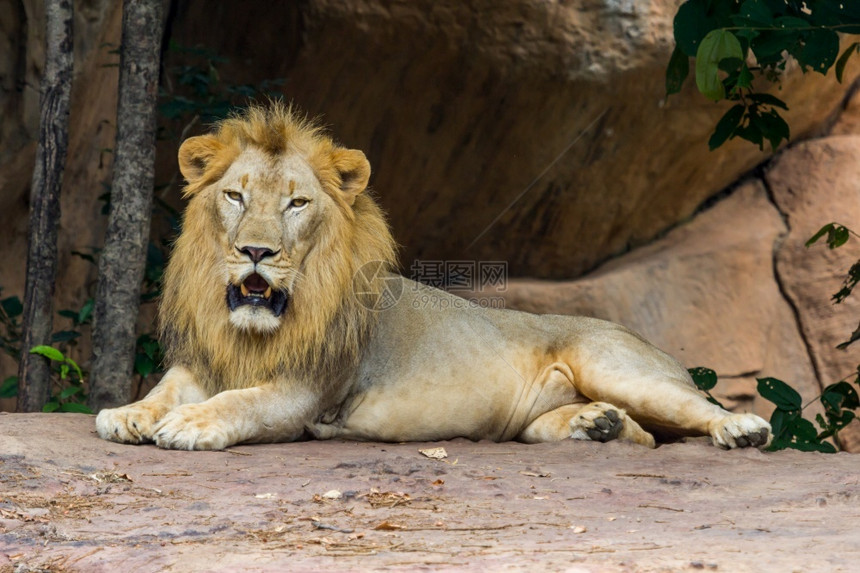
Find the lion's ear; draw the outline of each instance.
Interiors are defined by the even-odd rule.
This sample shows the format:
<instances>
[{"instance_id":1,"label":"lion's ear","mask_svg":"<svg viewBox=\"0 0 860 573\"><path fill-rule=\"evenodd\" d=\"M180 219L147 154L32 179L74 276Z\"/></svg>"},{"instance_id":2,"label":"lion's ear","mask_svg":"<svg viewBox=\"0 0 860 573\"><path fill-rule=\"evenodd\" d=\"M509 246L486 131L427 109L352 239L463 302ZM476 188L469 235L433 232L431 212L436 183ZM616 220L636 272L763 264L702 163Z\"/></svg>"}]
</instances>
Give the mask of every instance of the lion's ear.
<instances>
[{"instance_id":1,"label":"lion's ear","mask_svg":"<svg viewBox=\"0 0 860 573\"><path fill-rule=\"evenodd\" d=\"M178 159L180 170L184 178L191 184L199 180L205 173L210 163L215 157L225 146L214 137L209 135L190 137L184 141L180 147L178 154Z\"/></svg>"},{"instance_id":2,"label":"lion's ear","mask_svg":"<svg viewBox=\"0 0 860 573\"><path fill-rule=\"evenodd\" d=\"M370 165L363 152L359 150L345 149L336 149L332 154L332 161L340 176L341 182L340 188L344 194L346 199L349 204L353 203L357 195L364 191L367 187L371 171Z\"/></svg>"}]
</instances>

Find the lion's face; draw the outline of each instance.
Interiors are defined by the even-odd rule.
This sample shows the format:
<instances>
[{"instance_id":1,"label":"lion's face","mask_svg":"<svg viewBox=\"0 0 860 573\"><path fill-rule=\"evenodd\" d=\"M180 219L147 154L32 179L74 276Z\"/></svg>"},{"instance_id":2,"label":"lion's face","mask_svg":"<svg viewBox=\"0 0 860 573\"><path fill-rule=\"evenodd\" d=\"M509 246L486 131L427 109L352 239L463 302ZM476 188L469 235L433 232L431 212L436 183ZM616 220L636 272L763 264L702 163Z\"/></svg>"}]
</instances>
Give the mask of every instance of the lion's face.
<instances>
[{"instance_id":1,"label":"lion's face","mask_svg":"<svg viewBox=\"0 0 860 573\"><path fill-rule=\"evenodd\" d=\"M214 204L219 224L218 237L223 258L223 276L227 307L230 312L230 322L237 327L248 331L269 332L277 329L285 312L289 312L292 293L301 277L302 263L310 249L317 241L316 232L322 222L332 220L332 211L337 209L333 199L326 194L310 165L297 154L273 157L258 149L248 148L241 153L225 172L224 176L207 190L208 200Z\"/></svg>"},{"instance_id":2,"label":"lion's face","mask_svg":"<svg viewBox=\"0 0 860 573\"><path fill-rule=\"evenodd\" d=\"M249 144L211 135L187 139L179 150L180 169L190 184L186 191L196 204L203 202L202 209L189 209L197 214L189 221L206 226L198 231L218 243L215 249L200 247L199 253L207 253L220 273L224 312L229 312L229 323L244 332L271 333L280 328L291 312L291 305L302 304L296 290L306 283L306 290L319 290L319 280L309 280L306 264L315 269L321 268L321 261L307 262L311 252L317 259L329 257L348 243L356 196L366 188L370 168L363 152L336 147L328 140L314 140L312 145L292 147L276 139L275 144Z\"/></svg>"}]
</instances>

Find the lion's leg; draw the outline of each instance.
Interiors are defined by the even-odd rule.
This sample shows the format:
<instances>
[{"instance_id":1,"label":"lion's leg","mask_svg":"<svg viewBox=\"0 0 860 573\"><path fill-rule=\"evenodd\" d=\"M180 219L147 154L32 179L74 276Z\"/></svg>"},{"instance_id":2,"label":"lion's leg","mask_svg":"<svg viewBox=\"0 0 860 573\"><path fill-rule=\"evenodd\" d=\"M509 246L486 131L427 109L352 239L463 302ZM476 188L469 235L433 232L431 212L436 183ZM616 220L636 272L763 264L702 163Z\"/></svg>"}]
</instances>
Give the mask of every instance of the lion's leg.
<instances>
[{"instance_id":1,"label":"lion's leg","mask_svg":"<svg viewBox=\"0 0 860 573\"><path fill-rule=\"evenodd\" d=\"M771 442L770 426L765 420L751 413L734 414L709 402L696 390L692 384L679 376L663 375L654 372L621 378L613 377L580 379L577 385L580 390L590 398L618 405L646 427L663 430L681 435L710 435L715 445L724 448L747 447L766 447Z\"/></svg>"},{"instance_id":2,"label":"lion's leg","mask_svg":"<svg viewBox=\"0 0 860 573\"><path fill-rule=\"evenodd\" d=\"M655 444L654 437L628 416L624 410L603 402L594 402L587 404L574 404L566 405L541 415L525 428L518 438L522 442L533 443L557 441L568 438L605 442L614 439L626 440L653 448Z\"/></svg>"},{"instance_id":3,"label":"lion's leg","mask_svg":"<svg viewBox=\"0 0 860 573\"><path fill-rule=\"evenodd\" d=\"M154 441L160 447L170 449L201 450L221 450L237 443L291 441L300 438L312 417L317 401L312 393L293 388L288 391L275 384L267 384L257 387L221 392L202 402L182 405L168 413L155 428Z\"/></svg>"},{"instance_id":4,"label":"lion's leg","mask_svg":"<svg viewBox=\"0 0 860 573\"><path fill-rule=\"evenodd\" d=\"M157 423L173 409L183 404L205 401L207 396L188 369L176 366L168 370L158 385L143 399L132 404L116 408L101 410L96 419L96 428L99 435L104 439L117 442L135 444L152 441Z\"/></svg>"}]
</instances>

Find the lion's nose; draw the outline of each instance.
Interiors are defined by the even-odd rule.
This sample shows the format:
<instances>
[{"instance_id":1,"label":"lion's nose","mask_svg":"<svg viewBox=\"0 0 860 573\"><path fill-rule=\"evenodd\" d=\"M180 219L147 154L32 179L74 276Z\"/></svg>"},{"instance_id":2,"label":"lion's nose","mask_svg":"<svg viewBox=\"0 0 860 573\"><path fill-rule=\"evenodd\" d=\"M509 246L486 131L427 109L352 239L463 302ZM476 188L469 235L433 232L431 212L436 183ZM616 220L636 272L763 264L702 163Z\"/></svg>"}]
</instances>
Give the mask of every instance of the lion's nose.
<instances>
[{"instance_id":1,"label":"lion's nose","mask_svg":"<svg viewBox=\"0 0 860 573\"><path fill-rule=\"evenodd\" d=\"M247 255L255 264L258 263L267 257L273 256L277 253L268 248L264 247L245 246L237 249L242 253Z\"/></svg>"}]
</instances>

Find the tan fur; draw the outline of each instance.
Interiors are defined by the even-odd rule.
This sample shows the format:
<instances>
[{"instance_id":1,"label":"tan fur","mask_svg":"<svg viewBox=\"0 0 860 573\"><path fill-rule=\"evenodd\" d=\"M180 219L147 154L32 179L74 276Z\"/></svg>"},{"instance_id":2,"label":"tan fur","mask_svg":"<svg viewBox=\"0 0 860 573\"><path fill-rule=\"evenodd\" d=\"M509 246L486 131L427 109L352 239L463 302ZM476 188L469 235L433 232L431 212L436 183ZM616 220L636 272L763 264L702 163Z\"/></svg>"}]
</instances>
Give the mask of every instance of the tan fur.
<instances>
[{"instance_id":1,"label":"tan fur","mask_svg":"<svg viewBox=\"0 0 860 573\"><path fill-rule=\"evenodd\" d=\"M664 436L709 434L720 447L766 446L770 440L768 424L752 414L732 414L711 404L696 391L686 370L674 359L620 325L583 317L544 316L479 308L452 294L418 284L387 271L394 266L395 246L382 213L366 189L371 170L363 153L338 146L317 126L279 103L222 121L211 134L188 139L179 150L179 166L188 183L184 194L189 200L182 231L167 269L160 311L160 329L169 369L161 383L141 402L100 412L95 425L103 438L126 443L154 442L161 447L183 449L222 449L234 443L295 440L303 436L392 441L468 438L533 442L570 438L604 441L620 438L653 447L652 431ZM382 292L393 293L396 304L378 308L367 301ZM279 312L275 300L288 301Z\"/></svg>"},{"instance_id":2,"label":"tan fur","mask_svg":"<svg viewBox=\"0 0 860 573\"><path fill-rule=\"evenodd\" d=\"M344 163L339 149L312 124L297 117L291 109L276 104L268 109L252 107L246 117L229 119L202 142L206 149L218 149L197 179L191 179L184 193L192 198L166 274L160 317L162 336L166 339L169 364L187 364L194 370L208 370L212 377L204 384L210 393L256 385L283 369L300 370L312 375L326 375L326 368L355 366L362 343L377 317L351 295L357 270L367 262L380 261L394 267L394 243L379 207L368 195L346 200L340 190L341 176L337 162ZM295 308L273 336L249 336L231 327L223 310L223 292L215 289L201 291L200 286L216 282L218 248L210 236L217 223L205 197L195 197L207 183L220 176L240 151L254 146L273 156L292 151L306 157L328 193L339 205L336 224L326 226L329 235L316 238L317 247L303 267L302 279L293 295ZM200 154L200 143L180 151L180 161L188 164L190 154ZM283 351L272 352L273 346Z\"/></svg>"}]
</instances>

